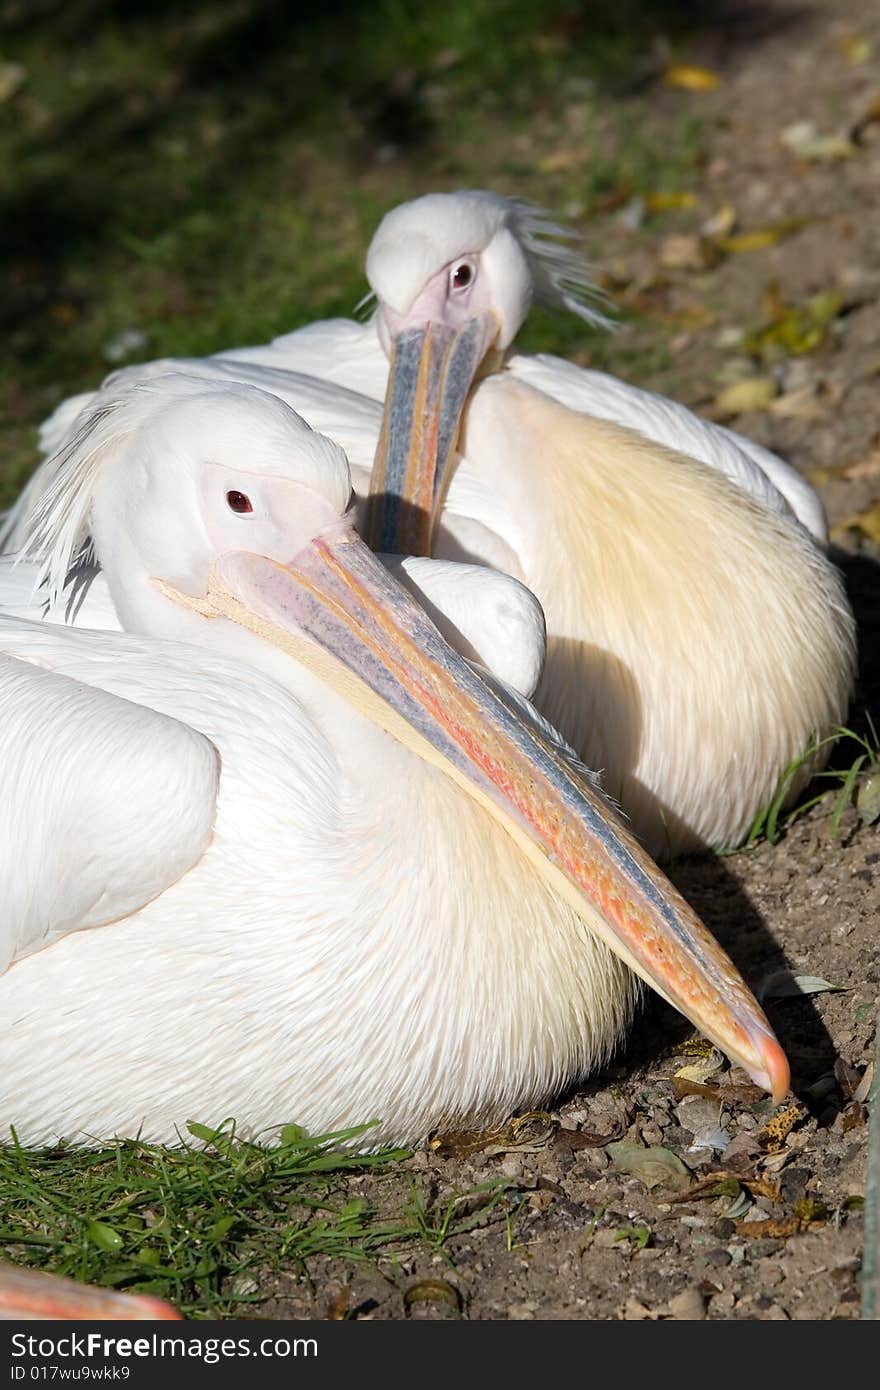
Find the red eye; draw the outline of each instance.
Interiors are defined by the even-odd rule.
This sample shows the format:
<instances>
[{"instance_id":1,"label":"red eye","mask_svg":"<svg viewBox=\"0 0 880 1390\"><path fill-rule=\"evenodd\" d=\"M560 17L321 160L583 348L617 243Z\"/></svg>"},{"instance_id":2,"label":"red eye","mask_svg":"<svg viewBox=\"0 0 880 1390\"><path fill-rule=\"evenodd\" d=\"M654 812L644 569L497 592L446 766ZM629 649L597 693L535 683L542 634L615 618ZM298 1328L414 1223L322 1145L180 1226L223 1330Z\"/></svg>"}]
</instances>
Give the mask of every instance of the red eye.
<instances>
[{"instance_id":1,"label":"red eye","mask_svg":"<svg viewBox=\"0 0 880 1390\"><path fill-rule=\"evenodd\" d=\"M244 514L251 513L253 509L252 503L247 495L237 490L230 490L226 495L227 504L232 511L237 514Z\"/></svg>"},{"instance_id":2,"label":"red eye","mask_svg":"<svg viewBox=\"0 0 880 1390\"><path fill-rule=\"evenodd\" d=\"M459 289L463 289L470 285L474 277L474 271L472 266L467 262L461 262L452 269L450 277L450 287L455 290Z\"/></svg>"}]
</instances>

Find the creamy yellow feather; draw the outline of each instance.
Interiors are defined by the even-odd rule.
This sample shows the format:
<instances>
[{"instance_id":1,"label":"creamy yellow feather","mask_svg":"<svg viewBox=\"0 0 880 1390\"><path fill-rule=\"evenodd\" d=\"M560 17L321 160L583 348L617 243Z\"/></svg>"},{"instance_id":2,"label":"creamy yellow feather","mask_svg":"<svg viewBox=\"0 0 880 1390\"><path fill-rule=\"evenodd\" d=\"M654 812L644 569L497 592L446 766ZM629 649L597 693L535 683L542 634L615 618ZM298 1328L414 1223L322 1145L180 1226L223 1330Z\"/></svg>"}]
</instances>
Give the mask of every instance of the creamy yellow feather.
<instances>
[{"instance_id":1,"label":"creamy yellow feather","mask_svg":"<svg viewBox=\"0 0 880 1390\"><path fill-rule=\"evenodd\" d=\"M772 513L701 462L651 442L634 431L578 413L504 373L482 383L467 411L462 450L508 501L508 514L530 518L516 542L522 577L544 605L548 632L548 661L534 701L592 768L602 769L605 789L622 804L639 836L655 856L736 844L745 836L757 811L770 800L788 763L845 718L855 667L854 623L839 574L799 526ZM792 787L793 796L827 756L827 748L806 761Z\"/></svg>"}]
</instances>

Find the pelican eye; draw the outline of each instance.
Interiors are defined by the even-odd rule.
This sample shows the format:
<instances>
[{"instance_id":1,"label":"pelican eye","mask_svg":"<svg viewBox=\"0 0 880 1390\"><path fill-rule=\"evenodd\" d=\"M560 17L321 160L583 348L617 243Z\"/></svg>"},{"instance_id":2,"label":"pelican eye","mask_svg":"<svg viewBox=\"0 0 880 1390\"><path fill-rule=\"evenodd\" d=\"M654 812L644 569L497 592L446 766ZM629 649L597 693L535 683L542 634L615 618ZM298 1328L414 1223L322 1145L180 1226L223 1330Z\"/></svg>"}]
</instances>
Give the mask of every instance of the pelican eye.
<instances>
[{"instance_id":1,"label":"pelican eye","mask_svg":"<svg viewBox=\"0 0 880 1390\"><path fill-rule=\"evenodd\" d=\"M249 497L245 494L236 490L229 490L226 495L227 504L234 513L241 515L253 512L253 507Z\"/></svg>"},{"instance_id":2,"label":"pelican eye","mask_svg":"<svg viewBox=\"0 0 880 1390\"><path fill-rule=\"evenodd\" d=\"M475 268L469 261L463 261L453 266L450 272L450 290L462 290L467 288L472 282L475 276Z\"/></svg>"}]
</instances>

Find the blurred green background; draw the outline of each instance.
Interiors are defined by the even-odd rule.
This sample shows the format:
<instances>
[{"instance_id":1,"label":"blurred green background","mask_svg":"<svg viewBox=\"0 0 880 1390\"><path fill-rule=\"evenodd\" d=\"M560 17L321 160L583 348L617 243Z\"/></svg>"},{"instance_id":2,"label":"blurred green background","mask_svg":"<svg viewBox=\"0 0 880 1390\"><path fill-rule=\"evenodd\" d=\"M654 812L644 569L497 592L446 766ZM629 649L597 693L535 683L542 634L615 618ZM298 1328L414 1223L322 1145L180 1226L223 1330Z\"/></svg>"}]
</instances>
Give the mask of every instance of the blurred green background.
<instances>
[{"instance_id":1,"label":"blurred green background","mask_svg":"<svg viewBox=\"0 0 880 1390\"><path fill-rule=\"evenodd\" d=\"M679 46L729 8L704 0L456 0L433 6L410 0L330 0L308 5L277 0L227 0L189 5L173 0L0 0L0 234L2 270L0 386L0 503L10 500L34 464L35 425L69 392L95 384L114 364L169 354L201 354L270 337L316 317L350 313L364 291L363 255L378 218L393 204L431 189L481 185L531 198L565 212L587 231L592 216L641 190L684 186L700 157L703 128L687 93L664 92L664 120L654 127L652 93ZM619 368L636 351L647 382L663 347L597 336L566 316L532 316L525 341Z\"/></svg>"}]
</instances>

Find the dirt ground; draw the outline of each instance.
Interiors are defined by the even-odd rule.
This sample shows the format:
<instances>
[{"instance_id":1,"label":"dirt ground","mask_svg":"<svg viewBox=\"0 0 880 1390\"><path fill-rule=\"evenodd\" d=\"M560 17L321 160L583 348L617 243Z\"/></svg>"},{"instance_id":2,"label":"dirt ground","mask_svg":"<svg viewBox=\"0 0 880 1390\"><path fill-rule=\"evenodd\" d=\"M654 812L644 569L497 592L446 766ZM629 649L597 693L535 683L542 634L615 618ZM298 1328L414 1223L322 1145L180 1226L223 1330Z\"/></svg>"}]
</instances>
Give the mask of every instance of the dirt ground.
<instances>
[{"instance_id":1,"label":"dirt ground","mask_svg":"<svg viewBox=\"0 0 880 1390\"><path fill-rule=\"evenodd\" d=\"M457 1202L450 1223L460 1231L413 1256L370 1269L314 1264L308 1280L265 1283L259 1316L514 1319L847 1319L857 1317L867 1135L863 1104L878 998L877 924L880 907L880 824L863 824L850 808L833 834L831 799L796 821L777 844L678 864L672 874L754 985L781 971L823 978L842 992L766 998L765 1005L792 1062L795 1100L774 1128L774 1109L736 1072L711 1069L713 1060L677 1051L692 1030L674 1012L652 999L616 1065L551 1111L471 1153L427 1147L407 1163L412 1185L435 1215L452 1199L493 1181L506 1184L503 1200L487 1211L485 1193ZM699 112L712 126L698 204L663 222L623 202L589 225L593 253L621 303L647 303L683 324L655 384L780 452L816 482L828 508L837 559L845 572L862 631L860 679L850 726L865 729L865 710L880 707L880 456L880 12L873 0L768 0L737 28L722 26L693 44L687 60L721 76L717 88L699 91ZM833 323L815 351L772 359L742 349L742 330L833 288L840 297ZM704 255L697 238L702 221L727 205L736 210L738 232L803 218L803 225L774 243ZM672 1150L691 1173L667 1175L654 1187L622 1168L627 1156L609 1143ZM772 382L773 402L744 415L725 405L724 387L755 376ZM351 1182L351 1195L390 1200L382 1181L367 1176ZM651 118L662 123L677 96L661 91L651 98ZM715 1186L698 1184L716 1169L724 1175ZM850 765L853 745L837 754L840 767Z\"/></svg>"}]
</instances>

